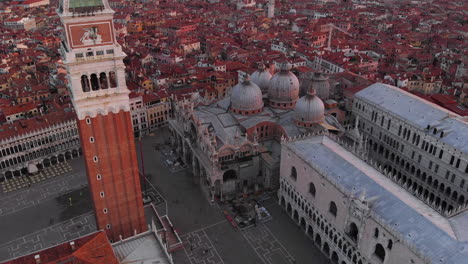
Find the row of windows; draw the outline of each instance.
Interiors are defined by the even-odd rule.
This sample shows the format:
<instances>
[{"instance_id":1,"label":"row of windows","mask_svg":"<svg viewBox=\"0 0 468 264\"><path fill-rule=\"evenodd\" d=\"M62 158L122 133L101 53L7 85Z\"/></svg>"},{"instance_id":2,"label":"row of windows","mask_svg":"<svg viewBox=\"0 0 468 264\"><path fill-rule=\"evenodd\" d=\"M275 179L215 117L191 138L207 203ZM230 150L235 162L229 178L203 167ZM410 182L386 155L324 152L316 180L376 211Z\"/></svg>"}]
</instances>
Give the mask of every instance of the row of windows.
<instances>
[{"instance_id":1,"label":"row of windows","mask_svg":"<svg viewBox=\"0 0 468 264\"><path fill-rule=\"evenodd\" d=\"M359 264L363 263L360 254L353 248L355 248L342 239L336 229L329 225L325 219L310 205L305 205L295 192L294 187L290 187L284 182L280 182L280 188L286 196L287 196L307 215L316 225L320 229L329 237L331 242L335 244L342 250L344 255L348 257L354 263ZM351 221L346 230L346 233L351 240L358 244L359 230L356 224ZM381 243L376 243L374 251L374 255L380 262L384 262L386 253L384 248ZM295 220L298 221L298 216L296 211L291 209L290 205L285 202L282 197L281 202ZM332 201L329 207L329 212L332 214L336 213L336 204ZM321 249L321 239L318 233L315 236L315 241ZM391 250L394 242L389 238L387 245L388 250ZM323 250L328 257L329 253L328 245L325 242ZM378 239L378 230L376 227L374 235ZM309 227L307 233L313 235L313 231L309 230L313 227ZM303 218L299 224L303 225Z\"/></svg>"},{"instance_id":2,"label":"row of windows","mask_svg":"<svg viewBox=\"0 0 468 264\"><path fill-rule=\"evenodd\" d=\"M9 167L42 157L56 152L58 151L62 151L69 148L70 147L76 147L79 142L78 139L74 139L76 140L72 140L52 146L35 151L28 153L25 152L15 157L8 158L1 161L0 162L0 169L4 169Z\"/></svg>"},{"instance_id":3,"label":"row of windows","mask_svg":"<svg viewBox=\"0 0 468 264\"><path fill-rule=\"evenodd\" d=\"M442 159L444 152L441 148L440 151L437 147L424 140L423 141L420 147L423 150L435 156L437 155L437 151L439 150L438 155L438 159ZM399 143L395 140L390 137L383 135L383 141L388 144L389 144L398 150ZM409 129L404 128L404 130L400 124L398 135L400 136L403 129L403 138L409 141L411 133ZM461 162L460 158L456 159L456 163L454 155L453 154L450 160L450 165L454 166L455 168L459 168ZM418 146L420 141L420 136L413 132L412 137L412 143ZM438 173L439 165L434 166L434 172ZM418 163L422 162L421 161L422 157L420 154L418 158ZM404 148L404 144L401 144L401 148L400 152L403 152ZM468 173L468 163L465 169L465 173ZM382 134L380 131L379 135L379 139L382 139ZM413 150L412 157L413 159L415 154ZM432 170L431 162L429 169ZM372 133L372 126L371 128L371 135ZM363 125L364 128L364 122Z\"/></svg>"},{"instance_id":4,"label":"row of windows","mask_svg":"<svg viewBox=\"0 0 468 264\"><path fill-rule=\"evenodd\" d=\"M89 57L94 57L94 52L92 51L88 51L85 53L76 53L75 56L76 59L81 59L85 57L86 54L86 57L91 58ZM105 50L100 50L96 51L96 56L100 56L104 55L105 52L107 55L114 54L114 50L112 49L111 49L104 51Z\"/></svg>"},{"instance_id":5,"label":"row of windows","mask_svg":"<svg viewBox=\"0 0 468 264\"><path fill-rule=\"evenodd\" d=\"M379 151L378 154L380 154L386 159L396 164L395 168L389 166L383 166L394 175L398 175L397 180L403 186L407 186L411 189L417 192L418 195L423 196L424 200L428 198L432 204L433 201L435 201L437 205L442 204L443 210L453 208L453 206L447 206L447 202L443 201L438 197L431 193L421 186L417 184L417 182L407 178L404 174L402 175L400 171L395 169L401 165L402 169L401 171L405 170L412 175L414 175L423 182L432 187L454 201L455 203L462 204L466 201L463 195L459 196L456 191L452 191L448 185L446 188L444 183L440 183L436 178L434 181L432 176L427 176L425 172L422 172L413 165L393 153L389 152L387 148L385 151ZM456 178L453 173L450 181L451 181L453 184ZM460 186L465 186L465 182L463 179L460 183ZM445 178L449 179L450 172L448 170ZM381 145L380 150L384 149ZM376 144L374 142L374 147Z\"/></svg>"},{"instance_id":6,"label":"row of windows","mask_svg":"<svg viewBox=\"0 0 468 264\"><path fill-rule=\"evenodd\" d=\"M155 114L150 114L150 119L153 118L159 117L159 116L163 115L167 115L168 113L168 112L166 109L164 112L160 111L162 112L153 113Z\"/></svg>"},{"instance_id":7,"label":"row of windows","mask_svg":"<svg viewBox=\"0 0 468 264\"><path fill-rule=\"evenodd\" d=\"M108 76L105 72L101 72L98 77L98 75L94 73L89 76L89 78L86 74L81 76L81 82L82 90L83 92L96 91L102 89L112 88L116 88L117 86L117 79L116 75L114 71L109 71Z\"/></svg>"},{"instance_id":8,"label":"row of windows","mask_svg":"<svg viewBox=\"0 0 468 264\"><path fill-rule=\"evenodd\" d=\"M337 215L337 207L335 203L336 202L331 201L329 205L329 211L335 218ZM297 171L295 167L293 166L292 165L291 170L290 177L295 181L297 181ZM316 190L315 186L312 182L310 183L309 184L309 192L314 198L316 194Z\"/></svg>"},{"instance_id":9,"label":"row of windows","mask_svg":"<svg viewBox=\"0 0 468 264\"><path fill-rule=\"evenodd\" d=\"M62 131L46 136L42 136L41 138L28 140L28 142L20 143L17 145L2 148L0 152L0 157L4 157L6 156L24 152L24 151L43 145L50 143L57 142L55 141L60 140L77 135L77 129L72 129L70 130Z\"/></svg>"},{"instance_id":10,"label":"row of windows","mask_svg":"<svg viewBox=\"0 0 468 264\"><path fill-rule=\"evenodd\" d=\"M399 143L394 140L391 138L384 135L384 142L388 144L389 144L390 147L394 147L398 152L398 149ZM435 164L433 161L429 161L428 169L432 171L432 170L436 173L438 173L440 168L439 164ZM445 178L453 183L455 182L456 176L453 172L450 178L450 170L447 170L446 173ZM422 155L420 154L419 153L417 160L418 163L421 163L422 159ZM389 149L385 150L385 158L388 159L389 157L389 152L388 150ZM464 188L465 181L463 179L460 184L460 188ZM411 158L411 159L415 160L415 151L412 151ZM383 154L384 147L383 149L382 145L379 150L379 154ZM375 142L373 150L377 152L377 145ZM443 151L444 150L440 150L440 156L442 155ZM403 144L402 146L402 151L403 149ZM393 161L393 157L391 160Z\"/></svg>"}]
</instances>

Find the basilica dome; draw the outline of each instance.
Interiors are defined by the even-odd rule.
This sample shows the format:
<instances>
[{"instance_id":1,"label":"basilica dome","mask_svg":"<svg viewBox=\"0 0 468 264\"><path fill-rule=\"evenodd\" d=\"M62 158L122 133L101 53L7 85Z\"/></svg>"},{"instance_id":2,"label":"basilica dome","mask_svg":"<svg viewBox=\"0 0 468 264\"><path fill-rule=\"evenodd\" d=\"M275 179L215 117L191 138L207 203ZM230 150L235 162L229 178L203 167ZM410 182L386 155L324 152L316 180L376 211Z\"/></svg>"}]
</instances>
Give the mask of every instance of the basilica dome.
<instances>
[{"instance_id":1,"label":"basilica dome","mask_svg":"<svg viewBox=\"0 0 468 264\"><path fill-rule=\"evenodd\" d=\"M330 93L330 86L328 76L322 73L317 72L312 75L301 80L300 90L300 94L303 95L307 94L307 89L311 88L315 89L316 93L316 94L320 99L325 100L329 99Z\"/></svg>"},{"instance_id":2,"label":"basilica dome","mask_svg":"<svg viewBox=\"0 0 468 264\"><path fill-rule=\"evenodd\" d=\"M264 104L263 105L262 93L259 87L255 83L251 82L248 75L244 80L236 85L232 88L230 100L231 102L231 110L235 113L245 115L250 115L258 113L262 111Z\"/></svg>"},{"instance_id":3,"label":"basilica dome","mask_svg":"<svg viewBox=\"0 0 468 264\"><path fill-rule=\"evenodd\" d=\"M324 122L325 117L324 116L325 109L322 100L316 95L315 91L312 87L309 91L308 94L300 98L297 102L294 111L294 119L297 125L304 127L309 127L313 124L318 124L316 123Z\"/></svg>"},{"instance_id":4,"label":"basilica dome","mask_svg":"<svg viewBox=\"0 0 468 264\"><path fill-rule=\"evenodd\" d=\"M265 70L265 65L262 63L260 63L257 70L251 76L251 81L259 86L262 92L267 92L269 87L270 81L272 77L271 73L267 70Z\"/></svg>"},{"instance_id":5,"label":"basilica dome","mask_svg":"<svg viewBox=\"0 0 468 264\"><path fill-rule=\"evenodd\" d=\"M291 67L291 64L286 62L281 65L280 71L273 76L270 81L270 86L268 91L268 95L270 102L270 106L274 108L285 109L290 109L294 108L294 106L299 96L299 81L295 74L290 71Z\"/></svg>"}]
</instances>

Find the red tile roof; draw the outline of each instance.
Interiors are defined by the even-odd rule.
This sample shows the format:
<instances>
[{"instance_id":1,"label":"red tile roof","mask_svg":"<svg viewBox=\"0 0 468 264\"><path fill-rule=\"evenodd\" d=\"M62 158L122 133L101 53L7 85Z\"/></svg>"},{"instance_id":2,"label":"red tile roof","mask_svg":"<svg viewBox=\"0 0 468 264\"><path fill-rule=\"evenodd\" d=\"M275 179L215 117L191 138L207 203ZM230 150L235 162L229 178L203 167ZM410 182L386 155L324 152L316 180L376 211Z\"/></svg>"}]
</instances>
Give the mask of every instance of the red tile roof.
<instances>
[{"instance_id":1,"label":"red tile roof","mask_svg":"<svg viewBox=\"0 0 468 264\"><path fill-rule=\"evenodd\" d=\"M61 110L47 114L43 116L38 116L33 118L21 120L16 121L10 124L4 124L0 126L0 140L6 139L15 136L21 135L41 129L49 127L52 125L62 123L76 118L76 114L73 112L67 112L62 109Z\"/></svg>"},{"instance_id":2,"label":"red tile roof","mask_svg":"<svg viewBox=\"0 0 468 264\"><path fill-rule=\"evenodd\" d=\"M86 264L117 264L119 263L114 254L112 247L107 238L105 232L100 231L89 235L73 240L75 249L73 250L70 244L71 241L25 256L9 261L2 263L5 264L36 264L35 256L40 255L41 264L77 263Z\"/></svg>"}]
</instances>

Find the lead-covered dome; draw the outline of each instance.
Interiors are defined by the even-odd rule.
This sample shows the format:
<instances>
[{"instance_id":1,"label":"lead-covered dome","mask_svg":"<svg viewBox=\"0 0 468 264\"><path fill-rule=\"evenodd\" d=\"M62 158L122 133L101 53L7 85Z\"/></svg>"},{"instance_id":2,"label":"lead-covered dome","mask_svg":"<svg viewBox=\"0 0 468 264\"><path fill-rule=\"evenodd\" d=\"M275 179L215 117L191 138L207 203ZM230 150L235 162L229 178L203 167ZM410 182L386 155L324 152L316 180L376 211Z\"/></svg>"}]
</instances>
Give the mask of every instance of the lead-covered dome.
<instances>
[{"instance_id":1,"label":"lead-covered dome","mask_svg":"<svg viewBox=\"0 0 468 264\"><path fill-rule=\"evenodd\" d=\"M263 63L259 63L258 68L251 76L251 82L252 82L258 85L262 92L267 92L270 84L270 80L272 77L271 73L267 70L266 71L265 66Z\"/></svg>"},{"instance_id":2,"label":"lead-covered dome","mask_svg":"<svg viewBox=\"0 0 468 264\"><path fill-rule=\"evenodd\" d=\"M302 95L306 95L308 91L308 89L312 88L316 90L316 94L320 99L325 100L329 99L330 93L330 87L329 80L328 76L323 73L317 72L301 80L300 90L300 94Z\"/></svg>"},{"instance_id":3,"label":"lead-covered dome","mask_svg":"<svg viewBox=\"0 0 468 264\"><path fill-rule=\"evenodd\" d=\"M312 88L310 88L308 94L300 98L297 102L294 111L294 119L297 125L304 127L309 127L315 124L319 123L324 122L325 118L325 108L323 103L321 99L316 95L315 90Z\"/></svg>"},{"instance_id":4,"label":"lead-covered dome","mask_svg":"<svg viewBox=\"0 0 468 264\"><path fill-rule=\"evenodd\" d=\"M248 75L244 80L236 85L232 88L230 100L231 102L231 110L235 113L245 115L250 115L258 113L262 111L264 104L263 105L262 93L259 87L255 83L251 82Z\"/></svg>"},{"instance_id":5,"label":"lead-covered dome","mask_svg":"<svg viewBox=\"0 0 468 264\"><path fill-rule=\"evenodd\" d=\"M270 86L268 91L268 95L270 102L270 106L274 108L287 109L292 109L298 99L299 95L299 81L295 74L291 72L291 64L286 62L281 65L280 71L273 76L270 81Z\"/></svg>"}]
</instances>

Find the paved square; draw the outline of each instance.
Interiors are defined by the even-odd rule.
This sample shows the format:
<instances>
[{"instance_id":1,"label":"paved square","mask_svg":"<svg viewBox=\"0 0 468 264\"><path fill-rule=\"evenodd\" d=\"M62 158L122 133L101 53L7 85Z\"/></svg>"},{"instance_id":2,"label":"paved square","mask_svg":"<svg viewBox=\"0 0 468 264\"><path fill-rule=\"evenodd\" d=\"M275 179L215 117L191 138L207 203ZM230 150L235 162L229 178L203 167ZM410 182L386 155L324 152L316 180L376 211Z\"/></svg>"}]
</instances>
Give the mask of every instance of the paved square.
<instances>
[{"instance_id":1,"label":"paved square","mask_svg":"<svg viewBox=\"0 0 468 264\"><path fill-rule=\"evenodd\" d=\"M154 133L158 136L150 136L143 138L143 152L145 156L145 169L150 181L167 202L167 212L176 229L182 238L184 246L183 250L175 252L173 256L176 264L275 264L296 264L303 263L324 264L328 262L314 244L283 210L279 206L274 198L264 199L259 198L272 216L272 220L241 231L232 227L216 204L210 203L210 199L201 190L197 183L192 177L190 168L183 171L173 172L163 163L163 154L152 146L161 143L165 137L165 130L159 130Z\"/></svg>"},{"instance_id":2,"label":"paved square","mask_svg":"<svg viewBox=\"0 0 468 264\"><path fill-rule=\"evenodd\" d=\"M281 244L267 227L263 224L260 224L254 227L241 231L245 238L262 260L264 264L265 263L283 264L288 263L294 264L295 262L294 258L291 255Z\"/></svg>"}]
</instances>

